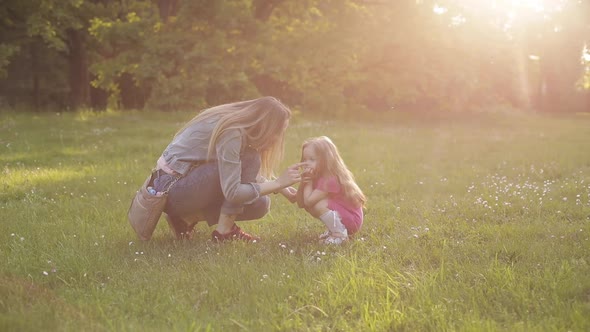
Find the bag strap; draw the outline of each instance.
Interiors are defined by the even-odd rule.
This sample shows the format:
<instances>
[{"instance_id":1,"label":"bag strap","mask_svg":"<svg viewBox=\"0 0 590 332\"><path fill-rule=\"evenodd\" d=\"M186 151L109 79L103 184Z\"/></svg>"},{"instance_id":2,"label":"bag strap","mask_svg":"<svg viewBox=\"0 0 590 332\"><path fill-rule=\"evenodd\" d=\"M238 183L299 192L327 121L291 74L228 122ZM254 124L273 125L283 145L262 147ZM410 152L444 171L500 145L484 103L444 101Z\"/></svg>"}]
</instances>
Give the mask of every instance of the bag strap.
<instances>
[{"instance_id":1,"label":"bag strap","mask_svg":"<svg viewBox=\"0 0 590 332\"><path fill-rule=\"evenodd\" d=\"M169 184L167 189L162 193L166 195L167 195L170 190L175 183L183 176L181 175L177 176L174 176L174 180ZM155 174L157 173L159 177L159 173L160 169L155 169L155 167L152 171L151 178L149 183L153 183Z\"/></svg>"},{"instance_id":2,"label":"bag strap","mask_svg":"<svg viewBox=\"0 0 590 332\"><path fill-rule=\"evenodd\" d=\"M164 191L164 194L168 194L168 193L173 185L182 177L180 176L175 176L175 179L171 182L166 191Z\"/></svg>"}]
</instances>

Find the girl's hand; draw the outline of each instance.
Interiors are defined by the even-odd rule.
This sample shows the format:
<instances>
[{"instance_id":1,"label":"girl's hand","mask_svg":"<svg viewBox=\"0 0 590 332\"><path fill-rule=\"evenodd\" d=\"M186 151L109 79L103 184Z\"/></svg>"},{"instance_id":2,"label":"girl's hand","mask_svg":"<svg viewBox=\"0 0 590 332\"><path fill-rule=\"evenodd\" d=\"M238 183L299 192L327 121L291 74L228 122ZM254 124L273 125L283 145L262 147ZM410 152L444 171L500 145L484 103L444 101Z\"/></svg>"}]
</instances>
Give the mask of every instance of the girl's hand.
<instances>
[{"instance_id":1,"label":"girl's hand","mask_svg":"<svg viewBox=\"0 0 590 332\"><path fill-rule=\"evenodd\" d=\"M302 182L310 182L313 180L314 174L314 170L311 168L309 167L305 167L301 175L302 177Z\"/></svg>"},{"instance_id":2,"label":"girl's hand","mask_svg":"<svg viewBox=\"0 0 590 332\"><path fill-rule=\"evenodd\" d=\"M296 202L297 198L297 189L296 189L293 187L289 186L289 187L284 188L279 192L284 196L292 203Z\"/></svg>"}]
</instances>

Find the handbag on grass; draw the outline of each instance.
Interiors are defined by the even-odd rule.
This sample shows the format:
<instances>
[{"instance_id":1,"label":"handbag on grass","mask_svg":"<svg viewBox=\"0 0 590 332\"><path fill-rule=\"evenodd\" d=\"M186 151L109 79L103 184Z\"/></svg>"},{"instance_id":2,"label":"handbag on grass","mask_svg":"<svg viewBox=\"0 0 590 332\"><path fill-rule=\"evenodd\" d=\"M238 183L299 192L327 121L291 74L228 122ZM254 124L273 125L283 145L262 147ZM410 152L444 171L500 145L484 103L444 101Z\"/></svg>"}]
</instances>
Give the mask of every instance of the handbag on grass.
<instances>
[{"instance_id":1,"label":"handbag on grass","mask_svg":"<svg viewBox=\"0 0 590 332\"><path fill-rule=\"evenodd\" d=\"M178 181L178 177L171 183L165 192L151 193L148 191L148 187L153 186L153 182L156 171L153 171L147 178L135 195L128 210L128 218L132 227L140 239L146 241L150 239L154 231L162 213L165 207L169 190Z\"/></svg>"}]
</instances>

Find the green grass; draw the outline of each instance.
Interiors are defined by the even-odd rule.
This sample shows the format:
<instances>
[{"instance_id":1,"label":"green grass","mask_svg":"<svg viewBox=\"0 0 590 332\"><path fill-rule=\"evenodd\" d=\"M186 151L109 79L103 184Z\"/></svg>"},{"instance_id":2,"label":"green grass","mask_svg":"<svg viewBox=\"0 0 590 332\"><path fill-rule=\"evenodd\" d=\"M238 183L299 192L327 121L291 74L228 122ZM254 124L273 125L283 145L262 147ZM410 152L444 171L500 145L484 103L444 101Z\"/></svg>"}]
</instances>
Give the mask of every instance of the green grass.
<instances>
[{"instance_id":1,"label":"green grass","mask_svg":"<svg viewBox=\"0 0 590 332\"><path fill-rule=\"evenodd\" d=\"M287 133L285 166L299 159L301 141L310 136L327 135L334 140L368 198L364 227L353 241L341 247L324 247L315 240L323 225L278 196L273 196L272 212L262 220L240 224L246 230L264 238L258 244L234 243L219 245L208 240L212 229L200 223L193 241L174 241L165 221L159 224L151 242L138 242L125 217L132 196L176 130L193 115L186 113L92 112L45 114L2 112L0 116L0 330L5 331L521 331L590 331L590 117L581 115L558 118L534 115L474 116L470 118L427 119L398 115L384 116L376 121L316 121L295 117Z\"/></svg>"}]
</instances>

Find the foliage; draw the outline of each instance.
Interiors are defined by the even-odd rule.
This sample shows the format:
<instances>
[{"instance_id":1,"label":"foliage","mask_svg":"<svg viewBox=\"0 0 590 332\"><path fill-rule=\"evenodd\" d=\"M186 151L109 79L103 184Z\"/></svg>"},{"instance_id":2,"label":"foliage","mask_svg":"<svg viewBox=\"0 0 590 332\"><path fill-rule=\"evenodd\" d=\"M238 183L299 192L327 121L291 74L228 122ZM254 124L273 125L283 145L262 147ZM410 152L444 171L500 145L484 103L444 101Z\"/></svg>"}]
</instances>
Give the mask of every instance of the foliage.
<instances>
[{"instance_id":1,"label":"foliage","mask_svg":"<svg viewBox=\"0 0 590 332\"><path fill-rule=\"evenodd\" d=\"M142 0L119 1L115 0L26 0L0 4L1 23L0 83L10 104L20 103L47 104L54 95L58 105L147 109L167 110L196 109L229 101L265 95L274 95L305 112L335 113L372 111L385 112L394 109L409 111L472 111L496 105L507 105L512 108L571 111L584 110L589 92L576 90L585 74L579 60L590 29L590 3L582 1L537 1L545 7L534 7L534 1L402 0L396 1L332 0L226 0L222 1ZM55 76L62 85L42 83ZM9 83L15 80L24 82L16 87ZM38 59L45 53L51 54L50 59Z\"/></svg>"}]
</instances>

